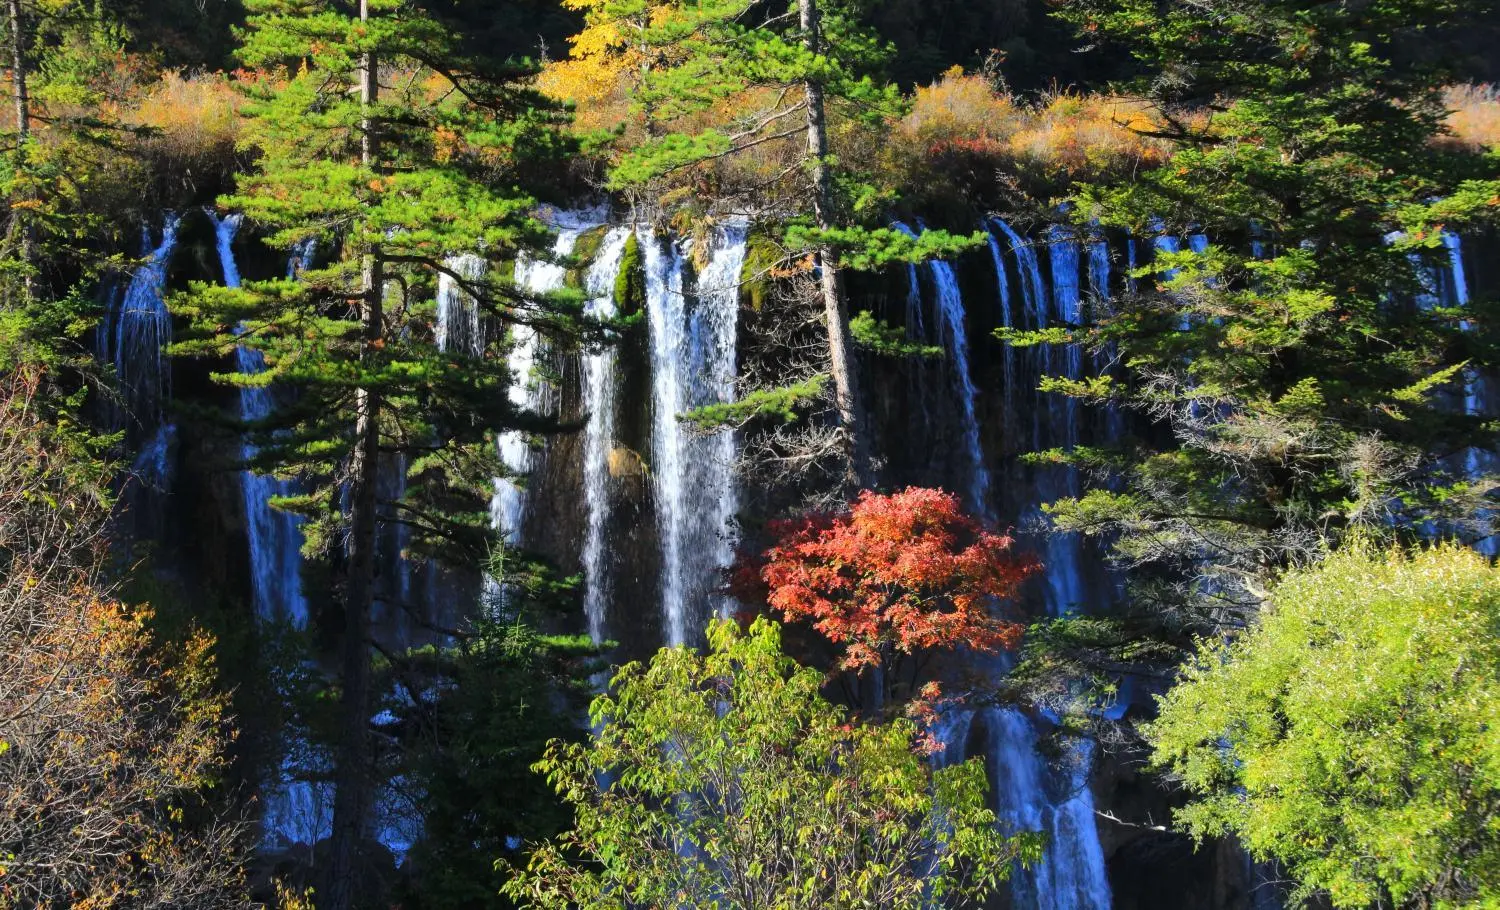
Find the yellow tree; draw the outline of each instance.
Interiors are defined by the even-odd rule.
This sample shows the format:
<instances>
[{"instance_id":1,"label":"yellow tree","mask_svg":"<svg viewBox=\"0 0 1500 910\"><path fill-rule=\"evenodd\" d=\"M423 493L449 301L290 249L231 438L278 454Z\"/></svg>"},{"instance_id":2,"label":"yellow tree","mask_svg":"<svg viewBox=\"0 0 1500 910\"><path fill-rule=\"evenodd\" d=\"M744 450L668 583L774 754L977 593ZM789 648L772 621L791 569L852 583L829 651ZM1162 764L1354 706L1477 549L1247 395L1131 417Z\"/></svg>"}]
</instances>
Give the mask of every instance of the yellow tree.
<instances>
[{"instance_id":1,"label":"yellow tree","mask_svg":"<svg viewBox=\"0 0 1500 910\"><path fill-rule=\"evenodd\" d=\"M221 770L228 738L225 696L216 690L210 638L201 634L167 647L151 633L149 610L127 607L112 597L104 577L106 510L76 456L36 415L36 378L13 376L0 389L0 910L27 907L152 908L194 910L250 907L239 863L247 846L244 825L227 817L207 794Z\"/></svg>"}]
</instances>

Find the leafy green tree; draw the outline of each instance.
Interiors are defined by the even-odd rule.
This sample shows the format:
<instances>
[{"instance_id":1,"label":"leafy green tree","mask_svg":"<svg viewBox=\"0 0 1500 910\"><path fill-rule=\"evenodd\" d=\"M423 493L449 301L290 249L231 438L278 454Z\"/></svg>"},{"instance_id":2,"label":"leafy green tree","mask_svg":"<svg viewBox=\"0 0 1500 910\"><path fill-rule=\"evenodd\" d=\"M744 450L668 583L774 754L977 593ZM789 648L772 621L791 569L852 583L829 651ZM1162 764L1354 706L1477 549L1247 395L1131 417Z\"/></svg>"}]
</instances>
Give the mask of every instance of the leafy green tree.
<instances>
[{"instance_id":1,"label":"leafy green tree","mask_svg":"<svg viewBox=\"0 0 1500 910\"><path fill-rule=\"evenodd\" d=\"M241 289L197 287L179 309L194 321L195 333L177 352L220 356L240 345L259 355L266 369L224 374L233 385L281 384L296 393L292 403L250 430L259 447L254 467L300 478L305 493L274 503L304 514L308 554L329 557L341 572L343 613L342 728L337 756L333 843L321 907L349 907L370 811L371 707L370 610L377 584L376 545L382 521L401 521L411 529L414 549L482 566L492 537L486 509L493 477L505 475L492 439L497 429L543 430L553 424L510 403L505 333L489 332L483 351L443 351L435 341L433 292L437 276L445 273L476 301L485 320L501 325L525 324L560 338L580 327L581 302L576 292L540 299L525 296L502 268L471 279L445 265L447 256L478 251L493 262L542 248L548 236L533 199L521 190L564 145L555 131L558 115L527 87L528 62L488 57L462 41L440 16L442 4L365 0L354 6L332 0L250 0L240 59L253 70L244 134L259 163L221 204L242 212L267 232L270 245L289 251L311 241L332 257L293 280L249 282ZM409 480L401 502L379 503L377 472L394 461L404 466Z\"/></svg>"},{"instance_id":2,"label":"leafy green tree","mask_svg":"<svg viewBox=\"0 0 1500 910\"><path fill-rule=\"evenodd\" d=\"M1356 544L1332 555L1320 566L1294 572L1277 585L1258 625L1232 642L1205 640L1177 686L1160 700L1160 718L1147 728L1155 765L1179 778L1194 798L1176 819L1198 838L1234 834L1260 859L1279 859L1300 882L1299 897L1325 893L1335 907L1489 907L1500 899L1500 741L1495 734L1500 718L1500 571L1474 552L1449 543L1407 555Z\"/></svg>"},{"instance_id":3,"label":"leafy green tree","mask_svg":"<svg viewBox=\"0 0 1500 910\"><path fill-rule=\"evenodd\" d=\"M1089 41L1128 48L1146 75L1132 87L1150 101L1155 132L1176 144L1171 160L1127 183L1082 188L1073 211L1079 223L1130 228L1142 253L1155 244L1156 260L1138 274L1134 291L1097 304L1082 325L1057 326L1052 334L1117 354L1123 370L1103 381L1049 380L1043 388L1136 411L1160 429L1112 450L1046 454L1080 464L1097 480L1084 495L1049 507L1061 530L1098 535L1132 571L1135 634L1164 637L1180 648L1195 634L1239 626L1259 603L1267 579L1283 567L1313 558L1353 528L1411 538L1438 528L1473 539L1489 534L1485 508L1493 481L1464 475L1456 455L1468 445L1494 449L1493 423L1461 407L1463 384L1497 363L1487 301L1462 311L1423 283L1448 264L1442 233L1493 222L1498 189L1491 161L1444 143L1442 87L1451 76L1448 43L1484 5L1437 0L1348 5L1296 0L1170 0L1070 0L1061 11ZM1211 242L1199 253L1186 240L1197 233ZM1113 648L1107 636L1088 645Z\"/></svg>"},{"instance_id":4,"label":"leafy green tree","mask_svg":"<svg viewBox=\"0 0 1500 910\"><path fill-rule=\"evenodd\" d=\"M648 666L629 664L614 677L612 693L595 700L591 713L596 732L590 744L556 742L538 765L575 813L574 829L539 847L505 892L525 906L565 908L708 906L723 908L918 908L936 899L951 905L980 899L1005 877L1017 854L1034 855L1030 840L1007 841L986 805L983 763L972 761L933 771L915 747L917 728L904 718L883 726L858 725L819 694L822 676L782 655L779 627L762 617L744 634L730 621L711 625L706 657L684 648L663 649Z\"/></svg>"},{"instance_id":5,"label":"leafy green tree","mask_svg":"<svg viewBox=\"0 0 1500 910\"><path fill-rule=\"evenodd\" d=\"M77 0L6 0L3 38L9 97L8 116L0 120L0 369L12 370L27 364L45 366L50 391L76 391L88 356L79 340L96 308L92 287L103 273L122 264L112 253L127 236L133 242L137 234L122 227L114 206L122 200L122 185L135 197L145 178L139 164L122 146L130 131L114 113L124 96L119 75L131 66L123 57L124 31L107 13Z\"/></svg>"}]
</instances>

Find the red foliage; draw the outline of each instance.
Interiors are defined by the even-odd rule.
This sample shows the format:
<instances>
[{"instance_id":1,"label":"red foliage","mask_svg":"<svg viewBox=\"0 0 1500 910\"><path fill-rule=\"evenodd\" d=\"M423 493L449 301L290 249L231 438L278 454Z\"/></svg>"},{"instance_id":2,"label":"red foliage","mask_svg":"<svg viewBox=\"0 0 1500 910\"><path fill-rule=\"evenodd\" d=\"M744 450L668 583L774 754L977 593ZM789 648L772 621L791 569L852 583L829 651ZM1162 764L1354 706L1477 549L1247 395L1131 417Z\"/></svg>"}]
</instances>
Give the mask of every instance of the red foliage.
<instances>
[{"instance_id":1,"label":"red foliage","mask_svg":"<svg viewBox=\"0 0 1500 910\"><path fill-rule=\"evenodd\" d=\"M841 651L840 667L859 673L867 668L888 665L900 655L965 648L988 654L1016 646L1023 628L993 615L994 602L1014 596L1022 582L1041 567L1034 559L1013 552L1013 537L989 531L962 511L958 498L940 490L913 487L887 496L865 491L849 511L773 523L769 529L778 541L756 563L742 563L736 574L736 590L745 595L756 581L764 602L788 621L807 621Z\"/></svg>"}]
</instances>

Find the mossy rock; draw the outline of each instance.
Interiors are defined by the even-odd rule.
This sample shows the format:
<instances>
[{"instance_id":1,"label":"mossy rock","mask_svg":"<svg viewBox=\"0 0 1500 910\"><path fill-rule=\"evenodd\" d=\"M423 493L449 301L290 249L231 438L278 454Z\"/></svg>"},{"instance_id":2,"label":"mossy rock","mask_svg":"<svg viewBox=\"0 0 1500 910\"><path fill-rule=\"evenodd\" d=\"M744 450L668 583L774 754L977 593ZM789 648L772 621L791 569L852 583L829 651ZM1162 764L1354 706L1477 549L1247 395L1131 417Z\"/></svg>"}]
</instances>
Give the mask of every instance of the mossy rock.
<instances>
[{"instance_id":1,"label":"mossy rock","mask_svg":"<svg viewBox=\"0 0 1500 910\"><path fill-rule=\"evenodd\" d=\"M741 274L741 306L748 306L752 311L760 312L769 296L774 280L769 271L780 263L784 257L782 249L768 234L754 232L747 240L747 247Z\"/></svg>"},{"instance_id":2,"label":"mossy rock","mask_svg":"<svg viewBox=\"0 0 1500 910\"><path fill-rule=\"evenodd\" d=\"M647 301L647 290L643 254L640 249L636 234L632 232L627 238L615 284L614 297L617 313L623 316L629 316L644 312Z\"/></svg>"},{"instance_id":3,"label":"mossy rock","mask_svg":"<svg viewBox=\"0 0 1500 910\"><path fill-rule=\"evenodd\" d=\"M495 282L501 284L510 284L515 282L516 261L512 259L506 259L495 262L491 262L489 266L489 277Z\"/></svg>"},{"instance_id":4,"label":"mossy rock","mask_svg":"<svg viewBox=\"0 0 1500 910\"><path fill-rule=\"evenodd\" d=\"M573 265L566 271L564 281L566 287L580 290L584 289L587 272L597 255L600 247L610 229L608 225L602 225L583 232L578 236L571 255Z\"/></svg>"}]
</instances>

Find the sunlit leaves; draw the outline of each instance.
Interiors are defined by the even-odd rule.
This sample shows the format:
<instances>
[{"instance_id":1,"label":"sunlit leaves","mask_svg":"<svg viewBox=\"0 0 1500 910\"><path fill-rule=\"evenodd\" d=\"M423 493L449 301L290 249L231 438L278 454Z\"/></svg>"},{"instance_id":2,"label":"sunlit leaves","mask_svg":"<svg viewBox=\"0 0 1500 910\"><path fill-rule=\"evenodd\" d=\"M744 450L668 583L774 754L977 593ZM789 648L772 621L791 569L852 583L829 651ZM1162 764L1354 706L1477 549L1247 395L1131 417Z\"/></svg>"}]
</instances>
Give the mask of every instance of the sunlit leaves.
<instances>
[{"instance_id":1,"label":"sunlit leaves","mask_svg":"<svg viewBox=\"0 0 1500 910\"><path fill-rule=\"evenodd\" d=\"M1412 554L1380 553L1358 546L1336 554L1320 567L1293 573L1276 588L1259 626L1231 644L1205 640L1181 683L1161 701L1161 718L1148 728L1157 766L1179 776L1196 798L1177 818L1199 837L1233 833L1259 858L1282 860L1307 892L1326 892L1336 907L1361 908L1373 905L1487 907L1500 898L1500 842L1493 819L1500 800L1500 679L1500 645L1500 571L1472 551L1446 545Z\"/></svg>"}]
</instances>

